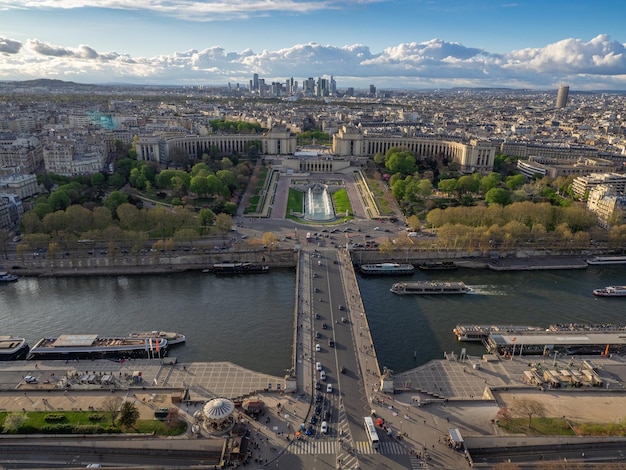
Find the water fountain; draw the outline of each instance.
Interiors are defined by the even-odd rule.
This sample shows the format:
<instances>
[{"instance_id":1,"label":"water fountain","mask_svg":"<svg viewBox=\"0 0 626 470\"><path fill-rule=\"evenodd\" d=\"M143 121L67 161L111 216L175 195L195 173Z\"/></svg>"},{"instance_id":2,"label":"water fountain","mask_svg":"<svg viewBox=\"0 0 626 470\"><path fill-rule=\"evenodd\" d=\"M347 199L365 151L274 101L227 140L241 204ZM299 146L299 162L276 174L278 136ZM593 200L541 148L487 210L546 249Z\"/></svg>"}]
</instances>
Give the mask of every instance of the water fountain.
<instances>
[{"instance_id":1,"label":"water fountain","mask_svg":"<svg viewBox=\"0 0 626 470\"><path fill-rule=\"evenodd\" d=\"M335 215L332 202L326 186L319 183L317 183L307 189L305 200L305 219L315 221L329 221L334 219Z\"/></svg>"}]
</instances>

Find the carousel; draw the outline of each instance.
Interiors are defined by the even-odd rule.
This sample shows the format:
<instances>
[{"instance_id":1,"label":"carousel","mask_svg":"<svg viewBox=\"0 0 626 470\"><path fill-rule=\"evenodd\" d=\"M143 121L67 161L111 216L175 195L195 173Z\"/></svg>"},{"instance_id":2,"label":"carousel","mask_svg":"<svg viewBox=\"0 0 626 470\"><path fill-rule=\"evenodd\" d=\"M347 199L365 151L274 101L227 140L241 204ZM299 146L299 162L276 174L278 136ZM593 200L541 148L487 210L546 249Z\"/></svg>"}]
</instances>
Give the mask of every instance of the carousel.
<instances>
[{"instance_id":1,"label":"carousel","mask_svg":"<svg viewBox=\"0 0 626 470\"><path fill-rule=\"evenodd\" d=\"M235 405L231 400L224 398L216 398L206 403L202 410L202 423L203 427L209 434L216 435L226 434L231 431L235 424L235 419L234 415Z\"/></svg>"}]
</instances>

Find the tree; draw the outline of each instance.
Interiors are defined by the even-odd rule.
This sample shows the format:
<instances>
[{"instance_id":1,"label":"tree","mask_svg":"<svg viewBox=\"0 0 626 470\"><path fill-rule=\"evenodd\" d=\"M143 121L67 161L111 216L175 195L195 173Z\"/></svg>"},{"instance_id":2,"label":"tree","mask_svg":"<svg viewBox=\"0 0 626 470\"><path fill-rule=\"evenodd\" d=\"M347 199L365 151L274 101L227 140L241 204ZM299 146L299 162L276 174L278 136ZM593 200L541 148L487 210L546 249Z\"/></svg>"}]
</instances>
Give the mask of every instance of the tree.
<instances>
[{"instance_id":1,"label":"tree","mask_svg":"<svg viewBox=\"0 0 626 470\"><path fill-rule=\"evenodd\" d=\"M528 416L529 420L528 423L528 427L532 429L532 417L537 416L541 417L545 416L546 409L543 403L533 399L527 398L521 398L518 400L516 400L515 406L512 410L515 415L522 417Z\"/></svg>"},{"instance_id":2,"label":"tree","mask_svg":"<svg viewBox=\"0 0 626 470\"><path fill-rule=\"evenodd\" d=\"M27 413L23 412L19 412L17 413L9 413L6 417L3 424L3 431L6 433L16 433L25 423L28 419Z\"/></svg>"},{"instance_id":3,"label":"tree","mask_svg":"<svg viewBox=\"0 0 626 470\"><path fill-rule=\"evenodd\" d=\"M129 428L133 427L136 423L140 416L140 412L135 404L129 401L124 401L121 406L119 419L119 423L122 427Z\"/></svg>"},{"instance_id":4,"label":"tree","mask_svg":"<svg viewBox=\"0 0 626 470\"><path fill-rule=\"evenodd\" d=\"M217 215L215 223L216 228L223 234L228 233L231 229L233 225L233 220L231 216L227 214L222 213Z\"/></svg>"},{"instance_id":5,"label":"tree","mask_svg":"<svg viewBox=\"0 0 626 470\"><path fill-rule=\"evenodd\" d=\"M120 191L112 191L106 199L103 204L105 207L109 209L112 214L116 214L117 209L120 205L128 202L128 196Z\"/></svg>"},{"instance_id":6,"label":"tree","mask_svg":"<svg viewBox=\"0 0 626 470\"><path fill-rule=\"evenodd\" d=\"M416 166L416 160L413 154L407 151L402 151L404 152L399 152L390 154L386 159L385 165L388 170L393 173L397 172L408 175L414 173Z\"/></svg>"},{"instance_id":7,"label":"tree","mask_svg":"<svg viewBox=\"0 0 626 470\"><path fill-rule=\"evenodd\" d=\"M278 239L274 233L270 232L264 232L262 236L262 239L263 243L267 248L267 250L271 252L277 244L278 243Z\"/></svg>"},{"instance_id":8,"label":"tree","mask_svg":"<svg viewBox=\"0 0 626 470\"><path fill-rule=\"evenodd\" d=\"M491 204L496 204L505 205L510 204L511 196L509 192L502 188L493 188L486 192L485 201Z\"/></svg>"},{"instance_id":9,"label":"tree","mask_svg":"<svg viewBox=\"0 0 626 470\"><path fill-rule=\"evenodd\" d=\"M213 222L216 217L215 213L209 209L205 208L200 210L199 214L200 222L202 226L205 230L206 232L207 227L213 224Z\"/></svg>"},{"instance_id":10,"label":"tree","mask_svg":"<svg viewBox=\"0 0 626 470\"><path fill-rule=\"evenodd\" d=\"M116 420L119 415L121 410L122 398L118 397L113 397L108 399L103 403L103 407L105 411L110 414L111 422L112 426L114 426Z\"/></svg>"}]
</instances>

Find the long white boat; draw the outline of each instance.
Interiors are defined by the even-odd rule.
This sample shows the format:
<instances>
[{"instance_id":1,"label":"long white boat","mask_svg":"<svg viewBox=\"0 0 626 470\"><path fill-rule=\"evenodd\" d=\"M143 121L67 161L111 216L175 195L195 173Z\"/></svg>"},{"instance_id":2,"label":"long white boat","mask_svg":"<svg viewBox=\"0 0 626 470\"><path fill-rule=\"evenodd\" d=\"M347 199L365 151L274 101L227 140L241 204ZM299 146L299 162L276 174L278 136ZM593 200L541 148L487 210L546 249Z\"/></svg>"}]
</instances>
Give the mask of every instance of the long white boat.
<instances>
[{"instance_id":1,"label":"long white boat","mask_svg":"<svg viewBox=\"0 0 626 470\"><path fill-rule=\"evenodd\" d=\"M447 282L425 281L417 281L415 282L406 282L396 283L391 287L390 291L400 295L438 295L463 294L473 291L462 282Z\"/></svg>"},{"instance_id":2,"label":"long white boat","mask_svg":"<svg viewBox=\"0 0 626 470\"><path fill-rule=\"evenodd\" d=\"M182 334L174 332L160 331L151 331L147 332L135 332L128 335L130 338L151 339L162 338L166 339L169 346L175 346L173 345L184 343L186 340L186 336Z\"/></svg>"},{"instance_id":3,"label":"long white boat","mask_svg":"<svg viewBox=\"0 0 626 470\"><path fill-rule=\"evenodd\" d=\"M597 256L586 260L586 263L590 265L601 265L622 264L626 264L626 256Z\"/></svg>"},{"instance_id":4,"label":"long white boat","mask_svg":"<svg viewBox=\"0 0 626 470\"><path fill-rule=\"evenodd\" d=\"M593 291L593 295L599 297L626 297L626 286L607 286L607 287L595 289Z\"/></svg>"},{"instance_id":5,"label":"long white boat","mask_svg":"<svg viewBox=\"0 0 626 470\"><path fill-rule=\"evenodd\" d=\"M0 337L0 361L23 360L27 355L29 350L29 346L24 338L15 337L13 336L4 335Z\"/></svg>"},{"instance_id":6,"label":"long white boat","mask_svg":"<svg viewBox=\"0 0 626 470\"><path fill-rule=\"evenodd\" d=\"M376 275L407 275L415 273L415 268L413 264L385 263L377 263L375 264L364 264L359 267L359 271L363 274Z\"/></svg>"},{"instance_id":7,"label":"long white boat","mask_svg":"<svg viewBox=\"0 0 626 470\"><path fill-rule=\"evenodd\" d=\"M32 360L57 359L95 359L150 358L163 357L167 354L168 342L166 338L148 338L114 337L101 337L95 334L67 334L54 338L43 338L36 343L28 354L27 359Z\"/></svg>"}]
</instances>

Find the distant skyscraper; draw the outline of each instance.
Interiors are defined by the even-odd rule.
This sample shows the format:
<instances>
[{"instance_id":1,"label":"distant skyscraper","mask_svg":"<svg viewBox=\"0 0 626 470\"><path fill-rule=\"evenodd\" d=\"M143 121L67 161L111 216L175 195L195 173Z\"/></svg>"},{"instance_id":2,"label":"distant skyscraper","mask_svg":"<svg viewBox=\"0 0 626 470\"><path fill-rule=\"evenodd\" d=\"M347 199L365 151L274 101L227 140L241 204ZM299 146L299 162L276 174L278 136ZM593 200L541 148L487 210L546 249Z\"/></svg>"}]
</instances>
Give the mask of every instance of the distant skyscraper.
<instances>
[{"instance_id":1,"label":"distant skyscraper","mask_svg":"<svg viewBox=\"0 0 626 470\"><path fill-rule=\"evenodd\" d=\"M556 103L556 108L561 109L561 108L565 108L567 105L568 96L569 90L569 86L565 85L561 85L558 90L557 98Z\"/></svg>"},{"instance_id":2,"label":"distant skyscraper","mask_svg":"<svg viewBox=\"0 0 626 470\"><path fill-rule=\"evenodd\" d=\"M376 96L376 86L372 84L369 87L369 95L372 96Z\"/></svg>"}]
</instances>

